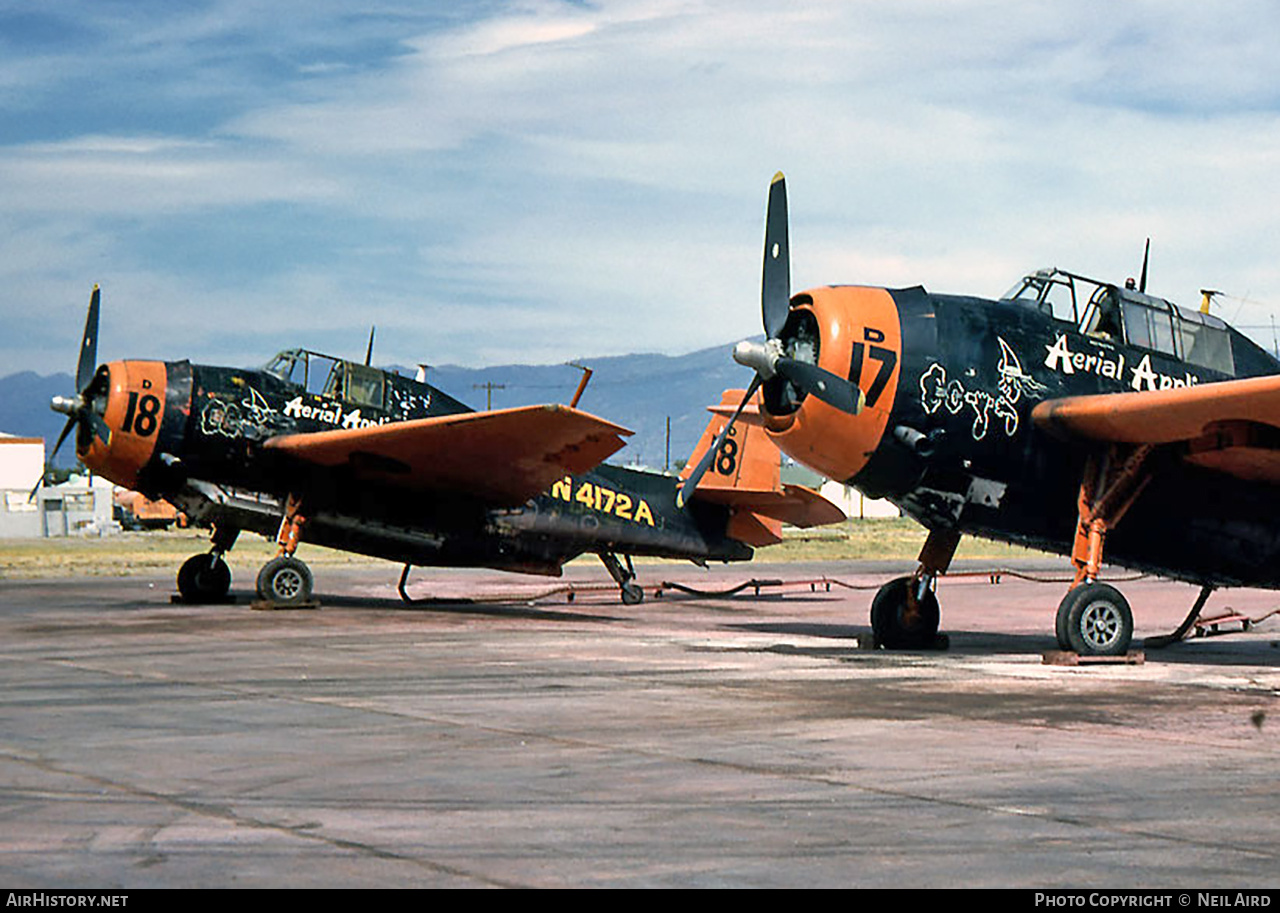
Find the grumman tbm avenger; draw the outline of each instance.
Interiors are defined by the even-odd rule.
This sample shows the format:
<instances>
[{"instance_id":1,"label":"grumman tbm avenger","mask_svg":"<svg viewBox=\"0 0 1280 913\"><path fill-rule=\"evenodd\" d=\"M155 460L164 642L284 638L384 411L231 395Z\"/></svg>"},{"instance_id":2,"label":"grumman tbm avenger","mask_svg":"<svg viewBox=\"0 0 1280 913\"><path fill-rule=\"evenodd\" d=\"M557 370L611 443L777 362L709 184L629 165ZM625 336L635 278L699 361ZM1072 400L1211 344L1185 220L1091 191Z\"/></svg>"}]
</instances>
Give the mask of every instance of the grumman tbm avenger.
<instances>
[{"instance_id":1,"label":"grumman tbm avenger","mask_svg":"<svg viewBox=\"0 0 1280 913\"><path fill-rule=\"evenodd\" d=\"M1057 609L1055 631L1060 647L1083 654L1112 655L1127 652L1133 633L1132 611L1122 593L1097 578L1103 561L1198 584L1201 589L1183 632L1216 586L1280 586L1280 362L1209 311L1210 291L1196 311L1146 293L1147 256L1139 282L1108 283L1053 268L1029 274L998 300L931 293L920 287L825 286L790 295L785 181L779 173L771 184L766 229L762 305L766 342L740 342L733 357L757 372L737 413L762 426L784 453L873 497L886 497L929 530L916 572L883 585L870 606L874 639L887 648L919 648L933 645L940 625L935 581L946 572L962 535L982 536L1070 556L1075 578ZM748 405L759 387L764 392L759 406ZM695 487L706 459L690 475Z\"/></svg>"},{"instance_id":2,"label":"grumman tbm avenger","mask_svg":"<svg viewBox=\"0 0 1280 913\"><path fill-rule=\"evenodd\" d=\"M53 398L52 408L69 416L53 452L76 430L76 454L89 470L153 499L163 498L212 533L210 550L187 559L176 576L180 596L190 602L220 601L230 591L231 573L224 557L243 530L276 537L280 553L262 567L255 584L259 597L279 605L309 601L313 575L295 552L304 541L402 562L401 595L411 566L475 566L557 576L565 562L583 553L596 553L619 586L624 603L641 600L631 556L686 558L696 562L749 560L753 547L779 542L782 522L805 526L837 522L845 516L836 506L809 489L779 483L779 452L760 431L735 429L719 444L714 469L686 509L676 509L676 477L604 464L631 431L570 406L555 404L476 412L422 380L371 367L372 343L364 364L299 349L283 350L259 370L199 365L184 361L121 360L95 366L101 291L94 287L76 374L76 396ZM707 449L716 436L709 429L698 446Z\"/></svg>"}]
</instances>

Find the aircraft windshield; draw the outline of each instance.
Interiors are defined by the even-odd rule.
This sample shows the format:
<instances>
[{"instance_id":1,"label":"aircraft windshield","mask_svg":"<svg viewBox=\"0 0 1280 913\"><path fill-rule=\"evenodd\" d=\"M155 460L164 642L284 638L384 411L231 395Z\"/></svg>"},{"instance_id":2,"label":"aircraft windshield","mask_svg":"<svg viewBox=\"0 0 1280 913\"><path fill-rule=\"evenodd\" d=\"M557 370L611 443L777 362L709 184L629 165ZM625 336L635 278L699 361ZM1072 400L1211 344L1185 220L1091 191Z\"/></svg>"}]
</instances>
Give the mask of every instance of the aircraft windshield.
<instances>
[{"instance_id":1,"label":"aircraft windshield","mask_svg":"<svg viewBox=\"0 0 1280 913\"><path fill-rule=\"evenodd\" d=\"M1040 270L1022 279L1002 296L1002 300L1014 301L1037 310L1056 319L1078 324L1081 311L1100 283L1053 268Z\"/></svg>"},{"instance_id":2,"label":"aircraft windshield","mask_svg":"<svg viewBox=\"0 0 1280 913\"><path fill-rule=\"evenodd\" d=\"M309 353L309 361L306 388L309 393L339 398L341 390L341 367L343 363L338 359L314 353Z\"/></svg>"},{"instance_id":3,"label":"aircraft windshield","mask_svg":"<svg viewBox=\"0 0 1280 913\"><path fill-rule=\"evenodd\" d=\"M280 352L267 363L263 370L286 382L304 388L311 393L332 396L340 396L344 387L345 375L342 368L346 363L339 359L302 349L293 349Z\"/></svg>"},{"instance_id":4,"label":"aircraft windshield","mask_svg":"<svg viewBox=\"0 0 1280 913\"><path fill-rule=\"evenodd\" d=\"M306 360L305 353L298 350L286 350L273 357L264 367L264 371L274 375L285 382L299 385L303 385L306 369Z\"/></svg>"}]
</instances>

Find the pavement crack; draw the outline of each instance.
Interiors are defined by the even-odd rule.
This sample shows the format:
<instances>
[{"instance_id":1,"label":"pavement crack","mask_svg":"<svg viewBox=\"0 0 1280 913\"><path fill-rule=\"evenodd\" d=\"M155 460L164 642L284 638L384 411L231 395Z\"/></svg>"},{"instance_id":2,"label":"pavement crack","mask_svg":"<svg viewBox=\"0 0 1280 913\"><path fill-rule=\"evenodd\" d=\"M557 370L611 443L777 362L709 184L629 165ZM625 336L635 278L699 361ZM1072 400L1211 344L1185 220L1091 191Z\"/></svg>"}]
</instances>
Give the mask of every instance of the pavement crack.
<instances>
[{"instance_id":1,"label":"pavement crack","mask_svg":"<svg viewBox=\"0 0 1280 913\"><path fill-rule=\"evenodd\" d=\"M244 815L228 805L193 799L149 789L118 780L69 768L29 754L0 750L0 758L34 767L46 773L75 778L100 790L112 790L135 798L158 803L192 814L218 819L238 826L267 830L364 856L411 865L436 873L470 880L486 886L512 888L529 887L524 884L495 878L455 866L399 853L365 842L351 840L324 833L316 822L289 824ZM152 853L143 860L143 864L153 865L165 855ZM84 801L86 797L78 796L72 801Z\"/></svg>"}]
</instances>

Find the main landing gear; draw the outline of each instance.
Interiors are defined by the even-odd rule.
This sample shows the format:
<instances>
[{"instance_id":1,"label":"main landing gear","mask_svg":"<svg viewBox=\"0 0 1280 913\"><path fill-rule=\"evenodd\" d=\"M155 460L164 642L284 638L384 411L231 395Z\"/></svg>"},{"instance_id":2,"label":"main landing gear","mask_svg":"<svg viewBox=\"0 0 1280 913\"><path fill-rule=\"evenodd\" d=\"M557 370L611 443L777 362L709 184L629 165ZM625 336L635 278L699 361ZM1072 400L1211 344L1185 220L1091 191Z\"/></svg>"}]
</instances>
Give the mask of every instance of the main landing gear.
<instances>
[{"instance_id":1,"label":"main landing gear","mask_svg":"<svg viewBox=\"0 0 1280 913\"><path fill-rule=\"evenodd\" d=\"M622 602L627 605L635 605L641 603L644 598L643 588L634 582L636 576L630 555L624 555L625 568L616 555L610 552L603 551L598 553L601 560L619 587Z\"/></svg>"},{"instance_id":2,"label":"main landing gear","mask_svg":"<svg viewBox=\"0 0 1280 913\"><path fill-rule=\"evenodd\" d=\"M1107 533L1117 525L1151 479L1148 461L1154 448L1150 445L1136 446L1126 453L1113 444L1101 457L1092 454L1086 462L1078 499L1078 520L1072 552L1072 562L1076 569L1074 582L1058 607L1055 630L1059 648L1082 655L1119 656L1128 652L1134 629L1132 612L1127 601L1117 589L1097 581Z\"/></svg>"},{"instance_id":3,"label":"main landing gear","mask_svg":"<svg viewBox=\"0 0 1280 913\"><path fill-rule=\"evenodd\" d=\"M223 555L232 548L239 532L237 528L224 528L215 526L211 536L211 552L195 555L185 561L177 573L177 586L183 602L197 604L218 603L226 600L231 580L231 573Z\"/></svg>"},{"instance_id":4,"label":"main landing gear","mask_svg":"<svg viewBox=\"0 0 1280 913\"><path fill-rule=\"evenodd\" d=\"M1084 468L1078 498L1078 519L1071 556L1075 571L1074 581L1058 607L1055 628L1059 648L1085 656L1124 656L1131 645L1134 628L1132 611L1125 597L1115 588L1098 580L1107 535L1122 519L1152 479L1154 445L1112 446L1089 456ZM959 533L933 529L921 553L919 569L911 576L893 580L878 591L871 608L871 622L876 645L892 649L921 649L941 644L946 635L938 635L939 611L934 586L937 576L946 571L959 540ZM1161 646L1182 638L1198 616L1213 587L1204 586L1184 624L1170 636L1148 639L1148 646Z\"/></svg>"},{"instance_id":5,"label":"main landing gear","mask_svg":"<svg viewBox=\"0 0 1280 913\"><path fill-rule=\"evenodd\" d=\"M263 566L257 577L256 592L260 599L279 605L296 605L310 601L313 587L312 575L306 564L294 556L306 518L301 512L301 499L292 495L287 499L285 511L277 537L281 552ZM177 576L177 584L182 601L193 604L221 602L227 600L232 575L223 555L233 547L240 529L215 526L211 538L212 547L209 553L192 556L181 567Z\"/></svg>"},{"instance_id":6,"label":"main landing gear","mask_svg":"<svg viewBox=\"0 0 1280 913\"><path fill-rule=\"evenodd\" d=\"M302 529L307 520L301 512L301 499L295 495L290 495L286 502L285 512L277 537L281 552L263 566L257 577L256 590L259 598L277 605L296 605L310 601L312 594L313 578L308 566L294 555L300 542Z\"/></svg>"},{"instance_id":7,"label":"main landing gear","mask_svg":"<svg viewBox=\"0 0 1280 913\"><path fill-rule=\"evenodd\" d=\"M947 644L946 635L939 635L940 610L936 594L936 578L947 569L960 539L960 533L949 530L931 530L920 555L918 569L911 576L894 579L880 588L872 602L871 622L875 646L890 649L944 649Z\"/></svg>"}]
</instances>

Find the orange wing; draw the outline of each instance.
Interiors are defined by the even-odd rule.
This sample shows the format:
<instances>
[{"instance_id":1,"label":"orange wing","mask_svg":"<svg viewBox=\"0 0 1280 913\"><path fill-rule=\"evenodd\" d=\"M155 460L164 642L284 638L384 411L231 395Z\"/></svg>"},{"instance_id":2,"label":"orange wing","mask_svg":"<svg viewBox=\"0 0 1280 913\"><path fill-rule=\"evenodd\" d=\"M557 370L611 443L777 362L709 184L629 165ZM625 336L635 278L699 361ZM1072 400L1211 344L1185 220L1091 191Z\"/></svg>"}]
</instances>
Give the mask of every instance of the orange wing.
<instances>
[{"instance_id":1,"label":"orange wing","mask_svg":"<svg viewBox=\"0 0 1280 913\"><path fill-rule=\"evenodd\" d=\"M287 435L269 440L265 446L313 465L350 470L357 478L377 481L409 489L471 495L494 506L515 506L542 492L566 473L580 473L592 468L625 445L622 438L633 432L574 408L554 404L444 416L356 429Z\"/></svg>"},{"instance_id":2,"label":"orange wing","mask_svg":"<svg viewBox=\"0 0 1280 913\"><path fill-rule=\"evenodd\" d=\"M1037 405L1031 415L1039 427L1062 437L1131 444L1185 444L1184 460L1250 480L1280 482L1280 376L1264 376L1156 391L1091 395L1050 400Z\"/></svg>"}]
</instances>

